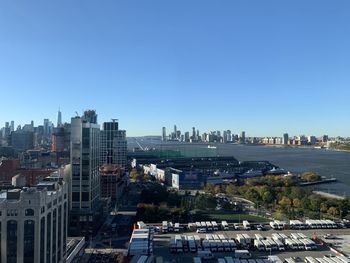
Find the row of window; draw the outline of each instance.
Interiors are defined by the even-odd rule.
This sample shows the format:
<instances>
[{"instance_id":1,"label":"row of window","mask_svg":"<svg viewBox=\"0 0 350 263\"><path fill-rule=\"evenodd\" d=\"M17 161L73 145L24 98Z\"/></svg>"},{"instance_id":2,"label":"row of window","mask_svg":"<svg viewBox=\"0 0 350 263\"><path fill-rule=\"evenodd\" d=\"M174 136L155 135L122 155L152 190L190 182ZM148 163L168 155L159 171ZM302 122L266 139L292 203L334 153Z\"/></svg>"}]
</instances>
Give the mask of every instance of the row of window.
<instances>
[{"instance_id":1,"label":"row of window","mask_svg":"<svg viewBox=\"0 0 350 263\"><path fill-rule=\"evenodd\" d=\"M7 212L7 216L18 216L18 210L16 209L8 209ZM35 214L33 209L26 209L25 212L25 216L34 216L34 214ZM2 216L2 212L0 209L0 216Z\"/></svg>"}]
</instances>

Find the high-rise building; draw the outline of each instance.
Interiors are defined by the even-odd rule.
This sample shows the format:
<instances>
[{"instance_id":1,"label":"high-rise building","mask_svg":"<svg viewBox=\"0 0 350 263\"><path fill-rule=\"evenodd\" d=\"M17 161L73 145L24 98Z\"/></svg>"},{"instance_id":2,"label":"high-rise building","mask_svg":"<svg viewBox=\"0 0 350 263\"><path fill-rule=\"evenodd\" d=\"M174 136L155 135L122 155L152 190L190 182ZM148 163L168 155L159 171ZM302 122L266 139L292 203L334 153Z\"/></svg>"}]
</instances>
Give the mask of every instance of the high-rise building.
<instances>
[{"instance_id":1,"label":"high-rise building","mask_svg":"<svg viewBox=\"0 0 350 263\"><path fill-rule=\"evenodd\" d=\"M162 141L166 141L167 140L166 131L166 127L163 127L162 130Z\"/></svg>"},{"instance_id":2,"label":"high-rise building","mask_svg":"<svg viewBox=\"0 0 350 263\"><path fill-rule=\"evenodd\" d=\"M190 136L189 132L185 132L184 138L185 142L189 142L190 140Z\"/></svg>"},{"instance_id":3,"label":"high-rise building","mask_svg":"<svg viewBox=\"0 0 350 263\"><path fill-rule=\"evenodd\" d=\"M245 135L245 131L243 131L241 132L240 143L243 143L243 145L246 141Z\"/></svg>"},{"instance_id":4,"label":"high-rise building","mask_svg":"<svg viewBox=\"0 0 350 263\"><path fill-rule=\"evenodd\" d=\"M100 154L100 127L97 123L97 115L95 111L85 111L83 117L75 117L71 119L71 145L70 149L71 177L71 196L70 231L75 234L86 234L90 231L95 231L98 226L98 224L100 217L100 178L99 174Z\"/></svg>"},{"instance_id":5,"label":"high-rise building","mask_svg":"<svg viewBox=\"0 0 350 263\"><path fill-rule=\"evenodd\" d=\"M59 108L58 112L57 123L57 127L60 127L62 124L62 114Z\"/></svg>"},{"instance_id":6,"label":"high-rise building","mask_svg":"<svg viewBox=\"0 0 350 263\"><path fill-rule=\"evenodd\" d=\"M223 131L223 143L227 143L227 131Z\"/></svg>"},{"instance_id":7,"label":"high-rise building","mask_svg":"<svg viewBox=\"0 0 350 263\"><path fill-rule=\"evenodd\" d=\"M11 124L10 129L12 133L15 129L14 126L15 126L14 121L11 121Z\"/></svg>"},{"instance_id":8,"label":"high-rise building","mask_svg":"<svg viewBox=\"0 0 350 263\"><path fill-rule=\"evenodd\" d=\"M328 139L328 135L323 135L322 137L322 141L323 143L327 143L329 138Z\"/></svg>"},{"instance_id":9,"label":"high-rise building","mask_svg":"<svg viewBox=\"0 0 350 263\"><path fill-rule=\"evenodd\" d=\"M177 133L177 127L178 126L174 125L174 133L176 139Z\"/></svg>"},{"instance_id":10,"label":"high-rise building","mask_svg":"<svg viewBox=\"0 0 350 263\"><path fill-rule=\"evenodd\" d=\"M60 153L67 152L69 153L70 149L70 124L64 124L66 125L62 125L59 127L54 128L52 134L52 149L51 147L52 152Z\"/></svg>"},{"instance_id":11,"label":"high-rise building","mask_svg":"<svg viewBox=\"0 0 350 263\"><path fill-rule=\"evenodd\" d=\"M317 140L315 136L308 136L308 143L311 145L315 145L317 142Z\"/></svg>"},{"instance_id":12,"label":"high-rise building","mask_svg":"<svg viewBox=\"0 0 350 263\"><path fill-rule=\"evenodd\" d=\"M195 127L192 127L192 138L191 139L195 141L196 139L196 131Z\"/></svg>"},{"instance_id":13,"label":"high-rise building","mask_svg":"<svg viewBox=\"0 0 350 263\"><path fill-rule=\"evenodd\" d=\"M108 164L112 164L122 167L120 168L125 168L127 163L127 149L126 130L118 130L118 123L116 119L111 122L107 122L103 123L103 129L101 132L101 158L100 165Z\"/></svg>"},{"instance_id":14,"label":"high-rise building","mask_svg":"<svg viewBox=\"0 0 350 263\"><path fill-rule=\"evenodd\" d=\"M0 262L17 263L33 263L37 262L50 263L61 263L66 262L67 227L68 217L68 188L64 181L50 181L40 182L36 187L30 188L15 189L1 192L0 197L0 205L1 217L0 215L1 245Z\"/></svg>"},{"instance_id":15,"label":"high-rise building","mask_svg":"<svg viewBox=\"0 0 350 263\"><path fill-rule=\"evenodd\" d=\"M44 135L45 137L49 136L49 119L44 119L43 125L44 129Z\"/></svg>"},{"instance_id":16,"label":"high-rise building","mask_svg":"<svg viewBox=\"0 0 350 263\"><path fill-rule=\"evenodd\" d=\"M289 137L288 133L284 133L283 136L282 144L284 145L288 145L289 143Z\"/></svg>"},{"instance_id":17,"label":"high-rise building","mask_svg":"<svg viewBox=\"0 0 350 263\"><path fill-rule=\"evenodd\" d=\"M34 149L34 133L31 131L19 130L11 133L11 146L15 149L19 151L24 151L32 149Z\"/></svg>"}]
</instances>

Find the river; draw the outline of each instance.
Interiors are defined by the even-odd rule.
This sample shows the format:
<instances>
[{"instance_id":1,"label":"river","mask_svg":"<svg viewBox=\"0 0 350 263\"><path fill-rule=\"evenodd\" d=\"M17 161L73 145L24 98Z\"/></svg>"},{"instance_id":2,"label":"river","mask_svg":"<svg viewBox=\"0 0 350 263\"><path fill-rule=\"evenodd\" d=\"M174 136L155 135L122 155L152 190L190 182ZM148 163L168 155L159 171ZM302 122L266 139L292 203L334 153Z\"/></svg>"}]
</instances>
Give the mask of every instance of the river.
<instances>
[{"instance_id":1,"label":"river","mask_svg":"<svg viewBox=\"0 0 350 263\"><path fill-rule=\"evenodd\" d=\"M316 186L314 189L336 194L350 196L350 152L345 152L322 149L291 147L278 147L258 145L251 146L247 145L227 144L215 144L217 154L221 156L233 156L240 161L259 160L266 160L293 173L302 173L306 171L314 171L323 176L330 177L334 177L338 179L337 183L326 184ZM207 144L174 143L174 142L164 144L159 141L146 141L148 140L140 142L144 145L151 147L159 148L159 147L176 149L183 148L195 148L202 149L207 148Z\"/></svg>"}]
</instances>

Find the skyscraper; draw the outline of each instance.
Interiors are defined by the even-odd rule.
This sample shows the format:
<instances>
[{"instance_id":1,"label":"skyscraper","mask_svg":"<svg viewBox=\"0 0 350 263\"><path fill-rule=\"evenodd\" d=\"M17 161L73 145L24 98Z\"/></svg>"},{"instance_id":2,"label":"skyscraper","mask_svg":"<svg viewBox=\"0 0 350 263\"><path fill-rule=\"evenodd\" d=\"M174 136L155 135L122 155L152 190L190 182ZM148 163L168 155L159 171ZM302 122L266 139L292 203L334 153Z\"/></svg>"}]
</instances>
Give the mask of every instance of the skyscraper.
<instances>
[{"instance_id":1,"label":"skyscraper","mask_svg":"<svg viewBox=\"0 0 350 263\"><path fill-rule=\"evenodd\" d=\"M166 141L167 140L166 135L166 127L163 127L162 130L162 141Z\"/></svg>"},{"instance_id":2,"label":"skyscraper","mask_svg":"<svg viewBox=\"0 0 350 263\"><path fill-rule=\"evenodd\" d=\"M86 234L97 229L100 216L100 179L99 174L100 152L100 127L97 123L97 115L95 111L85 111L83 117L73 117L71 120L71 145L70 149L71 153L70 159L71 167L71 196L70 228L73 234Z\"/></svg>"},{"instance_id":3,"label":"skyscraper","mask_svg":"<svg viewBox=\"0 0 350 263\"><path fill-rule=\"evenodd\" d=\"M49 135L50 125L49 121L50 123L49 119L44 119L43 125L44 129L44 137L48 137Z\"/></svg>"},{"instance_id":4,"label":"skyscraper","mask_svg":"<svg viewBox=\"0 0 350 263\"><path fill-rule=\"evenodd\" d=\"M12 133L14 130L14 125L15 127L14 121L11 121L11 126L10 127Z\"/></svg>"},{"instance_id":5,"label":"skyscraper","mask_svg":"<svg viewBox=\"0 0 350 263\"><path fill-rule=\"evenodd\" d=\"M57 123L57 127L60 127L62 124L62 115L60 109L58 111Z\"/></svg>"},{"instance_id":6,"label":"skyscraper","mask_svg":"<svg viewBox=\"0 0 350 263\"><path fill-rule=\"evenodd\" d=\"M109 164L113 164L125 169L127 160L126 159L127 151L126 130L118 130L118 123L116 119L111 122L107 122L103 123L103 129L101 132L101 158L100 165Z\"/></svg>"},{"instance_id":7,"label":"skyscraper","mask_svg":"<svg viewBox=\"0 0 350 263\"><path fill-rule=\"evenodd\" d=\"M196 139L196 131L195 127L192 127L192 138L191 139L195 141Z\"/></svg>"},{"instance_id":8,"label":"skyscraper","mask_svg":"<svg viewBox=\"0 0 350 263\"><path fill-rule=\"evenodd\" d=\"M241 132L240 143L243 143L243 145L246 141L245 135L245 131L243 131Z\"/></svg>"},{"instance_id":9,"label":"skyscraper","mask_svg":"<svg viewBox=\"0 0 350 263\"><path fill-rule=\"evenodd\" d=\"M288 145L289 141L289 137L288 133L284 133L283 135L283 139L282 144L284 145Z\"/></svg>"}]
</instances>

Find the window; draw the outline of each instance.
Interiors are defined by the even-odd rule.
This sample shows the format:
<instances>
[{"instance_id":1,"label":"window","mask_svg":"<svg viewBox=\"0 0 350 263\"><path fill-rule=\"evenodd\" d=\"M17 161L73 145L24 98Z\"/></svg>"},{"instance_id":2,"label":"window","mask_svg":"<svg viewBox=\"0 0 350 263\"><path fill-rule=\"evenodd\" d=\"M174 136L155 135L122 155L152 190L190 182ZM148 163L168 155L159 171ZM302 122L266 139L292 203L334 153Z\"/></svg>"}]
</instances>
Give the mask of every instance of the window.
<instances>
[{"instance_id":1,"label":"window","mask_svg":"<svg viewBox=\"0 0 350 263\"><path fill-rule=\"evenodd\" d=\"M82 192L82 201L89 201L89 192Z\"/></svg>"},{"instance_id":2,"label":"window","mask_svg":"<svg viewBox=\"0 0 350 263\"><path fill-rule=\"evenodd\" d=\"M44 263L45 259L45 217L42 217L40 221L40 263Z\"/></svg>"},{"instance_id":3,"label":"window","mask_svg":"<svg viewBox=\"0 0 350 263\"><path fill-rule=\"evenodd\" d=\"M57 260L60 261L61 259L61 253L62 237L62 206L61 204L58 208L58 241L57 256Z\"/></svg>"},{"instance_id":4,"label":"window","mask_svg":"<svg viewBox=\"0 0 350 263\"><path fill-rule=\"evenodd\" d=\"M52 239L52 262L56 262L56 251L57 245L56 241L57 233L57 209L54 209L53 212L53 218L52 226L53 224Z\"/></svg>"},{"instance_id":5,"label":"window","mask_svg":"<svg viewBox=\"0 0 350 263\"><path fill-rule=\"evenodd\" d=\"M25 216L34 216L34 210L32 209L26 209L25 212Z\"/></svg>"},{"instance_id":6,"label":"window","mask_svg":"<svg viewBox=\"0 0 350 263\"><path fill-rule=\"evenodd\" d=\"M26 263L34 263L34 244L35 226L35 222L32 220L25 220L24 223L24 232L23 239L24 237L23 257L23 262Z\"/></svg>"},{"instance_id":7,"label":"window","mask_svg":"<svg viewBox=\"0 0 350 263\"><path fill-rule=\"evenodd\" d=\"M48 213L47 218L47 228L46 245L46 263L50 263L51 261L51 213Z\"/></svg>"},{"instance_id":8,"label":"window","mask_svg":"<svg viewBox=\"0 0 350 263\"><path fill-rule=\"evenodd\" d=\"M10 209L8 210L7 211L7 216L17 216L18 215L18 211L15 209Z\"/></svg>"},{"instance_id":9,"label":"window","mask_svg":"<svg viewBox=\"0 0 350 263\"><path fill-rule=\"evenodd\" d=\"M17 221L13 220L9 220L7 223L7 263L17 263Z\"/></svg>"},{"instance_id":10,"label":"window","mask_svg":"<svg viewBox=\"0 0 350 263\"><path fill-rule=\"evenodd\" d=\"M80 200L80 192L73 192L72 195L72 201L75 202L79 202Z\"/></svg>"}]
</instances>

